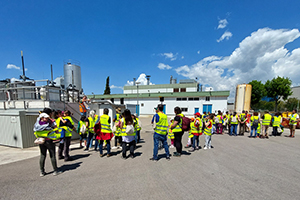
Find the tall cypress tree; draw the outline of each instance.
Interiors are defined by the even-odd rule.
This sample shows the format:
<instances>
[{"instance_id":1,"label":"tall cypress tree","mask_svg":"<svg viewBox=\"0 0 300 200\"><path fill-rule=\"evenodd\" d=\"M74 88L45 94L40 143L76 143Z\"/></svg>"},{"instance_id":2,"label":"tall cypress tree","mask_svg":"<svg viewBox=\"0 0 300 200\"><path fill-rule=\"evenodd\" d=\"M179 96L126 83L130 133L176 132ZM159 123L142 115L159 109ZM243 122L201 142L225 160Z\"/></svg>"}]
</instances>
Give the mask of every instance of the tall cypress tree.
<instances>
[{"instance_id":1,"label":"tall cypress tree","mask_svg":"<svg viewBox=\"0 0 300 200\"><path fill-rule=\"evenodd\" d=\"M110 94L111 93L109 83L109 75L106 80L106 85L105 89L104 94Z\"/></svg>"}]
</instances>

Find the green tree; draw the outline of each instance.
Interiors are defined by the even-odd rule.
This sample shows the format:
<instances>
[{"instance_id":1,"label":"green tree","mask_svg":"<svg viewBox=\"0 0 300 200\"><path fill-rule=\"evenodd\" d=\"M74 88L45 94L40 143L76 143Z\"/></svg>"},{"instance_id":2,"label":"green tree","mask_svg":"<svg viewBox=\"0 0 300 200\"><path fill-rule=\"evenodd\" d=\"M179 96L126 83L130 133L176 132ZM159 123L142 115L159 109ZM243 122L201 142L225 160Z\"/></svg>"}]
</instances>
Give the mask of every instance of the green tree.
<instances>
[{"instance_id":1,"label":"green tree","mask_svg":"<svg viewBox=\"0 0 300 200\"><path fill-rule=\"evenodd\" d=\"M251 102L251 107L257 108L258 105L257 105L260 101L266 94L264 85L261 81L253 80L252 81L248 83L248 84L252 85Z\"/></svg>"},{"instance_id":2,"label":"green tree","mask_svg":"<svg viewBox=\"0 0 300 200\"><path fill-rule=\"evenodd\" d=\"M286 111L291 111L296 108L298 107L299 99L295 98L288 98L286 102L285 103L285 108L288 110Z\"/></svg>"},{"instance_id":3,"label":"green tree","mask_svg":"<svg viewBox=\"0 0 300 200\"><path fill-rule=\"evenodd\" d=\"M276 78L274 78L270 81L269 79L265 84L265 88L267 96L274 99L275 105L275 111L277 111L277 107L280 99L287 100L288 97L292 94L291 85L292 83L290 79L289 78L279 77L279 76Z\"/></svg>"},{"instance_id":4,"label":"green tree","mask_svg":"<svg viewBox=\"0 0 300 200\"><path fill-rule=\"evenodd\" d=\"M106 85L105 89L104 94L110 94L111 93L109 83L109 75L106 80Z\"/></svg>"}]
</instances>

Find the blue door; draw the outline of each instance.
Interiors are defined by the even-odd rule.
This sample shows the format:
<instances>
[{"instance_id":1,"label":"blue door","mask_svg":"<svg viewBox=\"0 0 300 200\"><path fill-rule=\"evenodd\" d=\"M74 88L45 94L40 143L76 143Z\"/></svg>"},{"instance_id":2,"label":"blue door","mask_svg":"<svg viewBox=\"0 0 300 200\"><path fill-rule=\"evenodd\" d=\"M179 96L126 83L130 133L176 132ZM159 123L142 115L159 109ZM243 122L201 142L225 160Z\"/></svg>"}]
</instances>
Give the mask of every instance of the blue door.
<instances>
[{"instance_id":1,"label":"blue door","mask_svg":"<svg viewBox=\"0 0 300 200\"><path fill-rule=\"evenodd\" d=\"M212 104L203 104L203 112L207 112L206 113L210 112L211 114L212 110Z\"/></svg>"},{"instance_id":2,"label":"blue door","mask_svg":"<svg viewBox=\"0 0 300 200\"><path fill-rule=\"evenodd\" d=\"M195 108L195 112L193 113L195 113L199 112L199 108Z\"/></svg>"},{"instance_id":3,"label":"blue door","mask_svg":"<svg viewBox=\"0 0 300 200\"><path fill-rule=\"evenodd\" d=\"M136 113L138 117L140 114L139 105L136 105Z\"/></svg>"}]
</instances>

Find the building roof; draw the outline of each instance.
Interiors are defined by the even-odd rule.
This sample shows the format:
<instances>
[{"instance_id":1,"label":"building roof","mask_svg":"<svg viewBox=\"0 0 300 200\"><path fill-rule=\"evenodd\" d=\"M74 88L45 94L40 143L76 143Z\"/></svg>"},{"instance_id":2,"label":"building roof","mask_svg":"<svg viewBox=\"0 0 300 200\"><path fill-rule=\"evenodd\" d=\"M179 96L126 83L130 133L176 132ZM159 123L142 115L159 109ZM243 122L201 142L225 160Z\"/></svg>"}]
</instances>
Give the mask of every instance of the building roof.
<instances>
[{"instance_id":1,"label":"building roof","mask_svg":"<svg viewBox=\"0 0 300 200\"><path fill-rule=\"evenodd\" d=\"M203 92L179 92L159 93L139 93L139 98L153 98L166 97L164 98L171 97L175 97L173 98L182 97L203 97L207 96L222 97L227 97L230 95L230 91L207 91ZM136 93L134 94L120 94L100 95L88 95L88 98L99 99L106 99L117 98L115 99L122 98L137 98L137 94Z\"/></svg>"},{"instance_id":2,"label":"building roof","mask_svg":"<svg viewBox=\"0 0 300 200\"><path fill-rule=\"evenodd\" d=\"M184 88L193 87L197 88L197 84L199 83L183 83L181 84L166 84L150 85L138 85L138 88L141 89L157 89L174 88ZM136 84L135 86L124 86L124 90L133 90L137 89L137 88Z\"/></svg>"}]
</instances>

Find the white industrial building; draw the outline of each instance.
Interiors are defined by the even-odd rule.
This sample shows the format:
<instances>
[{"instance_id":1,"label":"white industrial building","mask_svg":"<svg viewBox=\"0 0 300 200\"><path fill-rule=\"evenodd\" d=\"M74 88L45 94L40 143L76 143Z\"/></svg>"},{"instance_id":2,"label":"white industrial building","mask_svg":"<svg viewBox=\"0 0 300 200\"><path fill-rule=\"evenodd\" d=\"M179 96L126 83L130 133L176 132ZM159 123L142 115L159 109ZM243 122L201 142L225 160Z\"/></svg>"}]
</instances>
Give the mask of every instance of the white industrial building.
<instances>
[{"instance_id":1,"label":"white industrial building","mask_svg":"<svg viewBox=\"0 0 300 200\"><path fill-rule=\"evenodd\" d=\"M154 112L154 107L157 107L158 104L164 104L164 112L168 115L174 115L174 107L179 106L182 110L184 115L192 116L196 112L216 112L219 110L223 111L227 110L227 100L230 93L229 91L199 91L199 85L196 81L192 80L179 81L181 82L179 84L175 83L154 85L142 85L124 86L123 90L123 94L97 95L89 95L89 98L96 100L110 100L112 103L117 104L124 105L133 112L142 115L152 115Z\"/></svg>"}]
</instances>

